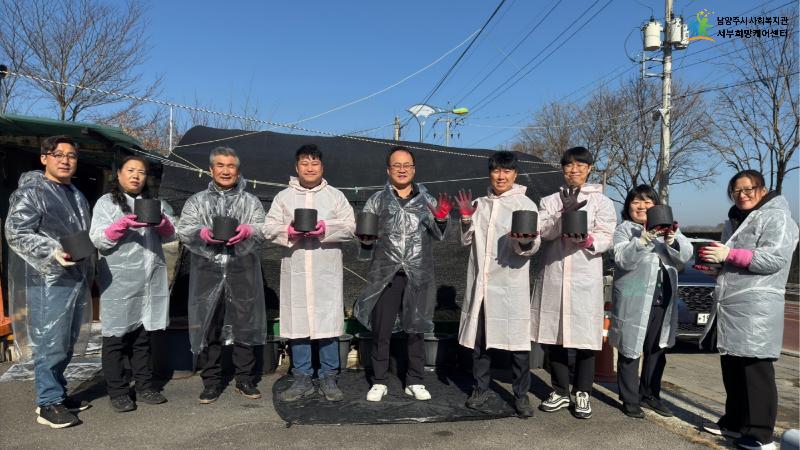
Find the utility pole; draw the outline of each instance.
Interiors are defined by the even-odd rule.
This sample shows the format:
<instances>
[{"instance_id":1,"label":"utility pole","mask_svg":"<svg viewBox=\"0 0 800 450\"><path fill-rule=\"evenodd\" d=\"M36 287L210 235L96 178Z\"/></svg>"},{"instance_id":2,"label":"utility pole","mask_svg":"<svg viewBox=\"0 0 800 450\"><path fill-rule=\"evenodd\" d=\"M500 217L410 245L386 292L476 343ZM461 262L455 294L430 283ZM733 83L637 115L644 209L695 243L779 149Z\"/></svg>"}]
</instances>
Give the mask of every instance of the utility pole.
<instances>
[{"instance_id":1,"label":"utility pole","mask_svg":"<svg viewBox=\"0 0 800 450\"><path fill-rule=\"evenodd\" d=\"M394 121L394 140L399 142L400 138L401 124L399 117L395 116Z\"/></svg>"},{"instance_id":2,"label":"utility pole","mask_svg":"<svg viewBox=\"0 0 800 450\"><path fill-rule=\"evenodd\" d=\"M642 28L644 52L662 50L663 54L662 58L647 57L644 53L642 60L642 77L660 77L662 81L662 105L658 114L654 116L654 120L661 119L661 144L657 176L658 190L661 201L667 205L669 201L671 126L671 102L672 50L685 50L689 44L689 30L682 17L674 17L672 8L674 0L665 0L665 20L663 25L652 17ZM645 63L654 60L662 62L662 74L647 73ZM664 31L664 40L660 39L662 30Z\"/></svg>"},{"instance_id":3,"label":"utility pole","mask_svg":"<svg viewBox=\"0 0 800 450\"><path fill-rule=\"evenodd\" d=\"M660 170L659 191L659 197L664 204L669 204L669 180L671 132L670 127L671 104L672 48L673 43L672 34L672 22L673 18L672 9L672 0L665 0L665 38L663 44L662 100L661 121L661 148L659 166Z\"/></svg>"}]
</instances>

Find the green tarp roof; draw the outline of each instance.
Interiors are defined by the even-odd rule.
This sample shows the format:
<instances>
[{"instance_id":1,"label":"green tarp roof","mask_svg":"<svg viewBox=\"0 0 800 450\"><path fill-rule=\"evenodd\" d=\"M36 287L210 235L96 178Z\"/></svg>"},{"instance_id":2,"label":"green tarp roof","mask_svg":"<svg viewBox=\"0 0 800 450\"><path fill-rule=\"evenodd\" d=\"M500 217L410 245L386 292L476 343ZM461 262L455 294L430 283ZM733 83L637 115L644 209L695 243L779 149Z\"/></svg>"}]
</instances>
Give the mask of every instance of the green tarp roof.
<instances>
[{"instance_id":1,"label":"green tarp roof","mask_svg":"<svg viewBox=\"0 0 800 450\"><path fill-rule=\"evenodd\" d=\"M126 134L118 128L86 123L56 120L37 117L0 114L0 144L13 145L20 147L30 147L38 150L40 139L55 135L67 135L76 140L82 149L101 151L116 147L132 149L141 149L141 145L138 140Z\"/></svg>"}]
</instances>

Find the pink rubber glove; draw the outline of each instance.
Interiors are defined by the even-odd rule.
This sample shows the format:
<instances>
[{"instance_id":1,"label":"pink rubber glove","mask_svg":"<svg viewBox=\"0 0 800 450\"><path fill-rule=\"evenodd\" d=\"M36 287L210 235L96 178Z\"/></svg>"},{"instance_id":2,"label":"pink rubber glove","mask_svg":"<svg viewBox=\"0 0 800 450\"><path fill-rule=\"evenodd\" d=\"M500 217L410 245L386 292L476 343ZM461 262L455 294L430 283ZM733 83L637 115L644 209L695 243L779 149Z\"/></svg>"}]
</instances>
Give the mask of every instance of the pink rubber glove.
<instances>
[{"instance_id":1,"label":"pink rubber glove","mask_svg":"<svg viewBox=\"0 0 800 450\"><path fill-rule=\"evenodd\" d=\"M210 245L224 243L220 240L213 239L213 234L209 228L204 227L200 230L199 235L200 237L205 243Z\"/></svg>"},{"instance_id":2,"label":"pink rubber glove","mask_svg":"<svg viewBox=\"0 0 800 450\"><path fill-rule=\"evenodd\" d=\"M747 268L750 264L752 260L753 256L753 252L751 250L743 249L731 248L725 261L732 264L742 268Z\"/></svg>"},{"instance_id":3,"label":"pink rubber glove","mask_svg":"<svg viewBox=\"0 0 800 450\"><path fill-rule=\"evenodd\" d=\"M314 230L305 234L307 237L311 237L318 238L324 235L326 231L326 225L324 221L320 220L317 224Z\"/></svg>"},{"instance_id":4,"label":"pink rubber glove","mask_svg":"<svg viewBox=\"0 0 800 450\"><path fill-rule=\"evenodd\" d=\"M293 228L292 224L290 224L287 229L288 239L289 240L291 241L298 240L303 237L304 237L305 233L303 232L298 231Z\"/></svg>"},{"instance_id":5,"label":"pink rubber glove","mask_svg":"<svg viewBox=\"0 0 800 450\"><path fill-rule=\"evenodd\" d=\"M588 234L586 238L584 240L576 242L576 243L580 248L585 249L591 248L594 242L594 238L592 234Z\"/></svg>"},{"instance_id":6,"label":"pink rubber glove","mask_svg":"<svg viewBox=\"0 0 800 450\"><path fill-rule=\"evenodd\" d=\"M467 220L471 219L471 217L475 212L476 208L473 204L473 200L471 191L460 190L457 196L456 201L462 219Z\"/></svg>"},{"instance_id":7,"label":"pink rubber glove","mask_svg":"<svg viewBox=\"0 0 800 450\"><path fill-rule=\"evenodd\" d=\"M437 206L433 207L430 203L428 207L434 216L438 220L444 220L448 217L451 210L453 206L448 197L446 193L440 193L437 199Z\"/></svg>"},{"instance_id":8,"label":"pink rubber glove","mask_svg":"<svg viewBox=\"0 0 800 450\"><path fill-rule=\"evenodd\" d=\"M236 227L237 234L229 239L226 245L231 246L243 241L251 236L253 232L252 226L248 224L241 224Z\"/></svg>"},{"instance_id":9,"label":"pink rubber glove","mask_svg":"<svg viewBox=\"0 0 800 450\"><path fill-rule=\"evenodd\" d=\"M170 221L165 214L162 213L161 217L161 221L155 228L159 235L164 238L168 238L174 234L174 225Z\"/></svg>"},{"instance_id":10,"label":"pink rubber glove","mask_svg":"<svg viewBox=\"0 0 800 450\"><path fill-rule=\"evenodd\" d=\"M107 238L113 241L117 241L123 238L129 227L130 228L139 228L147 226L147 223L135 222L136 216L135 214L128 214L119 219L108 227L104 232Z\"/></svg>"}]
</instances>

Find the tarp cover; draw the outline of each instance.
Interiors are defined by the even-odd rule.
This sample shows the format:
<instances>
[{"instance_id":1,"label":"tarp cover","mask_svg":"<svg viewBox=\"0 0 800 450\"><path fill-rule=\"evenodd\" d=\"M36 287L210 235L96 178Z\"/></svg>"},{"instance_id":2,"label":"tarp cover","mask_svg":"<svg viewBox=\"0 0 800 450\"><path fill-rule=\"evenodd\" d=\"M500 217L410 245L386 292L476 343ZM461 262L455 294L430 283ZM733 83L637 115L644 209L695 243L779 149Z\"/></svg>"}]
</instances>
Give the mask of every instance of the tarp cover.
<instances>
[{"instance_id":1,"label":"tarp cover","mask_svg":"<svg viewBox=\"0 0 800 450\"><path fill-rule=\"evenodd\" d=\"M288 388L292 381L290 376L284 376L273 384L273 405L279 416L288 424L378 424L434 422L491 419L517 415L511 403L513 396L493 382L489 387L497 394L489 402L486 413L466 408L465 402L472 389L472 378L469 373L454 369L447 372L426 372L424 382L432 397L430 401L418 401L404 394L403 388L398 377L389 377L387 395L381 402L370 402L366 400L366 394L370 387L364 371L352 370L342 371L337 382L345 397L341 402L328 402L318 391L315 395L290 403L277 401L277 393Z\"/></svg>"},{"instance_id":2,"label":"tarp cover","mask_svg":"<svg viewBox=\"0 0 800 450\"><path fill-rule=\"evenodd\" d=\"M240 157L242 175L249 180L247 190L257 195L268 209L274 196L285 187L253 184L251 180L284 185L295 172L294 152L303 144L315 143L323 153L324 176L330 184L342 190L358 213L368 197L387 182L385 155L391 146L403 144L424 149L413 149L416 159L416 182L424 183L432 193L447 192L454 195L461 189L471 189L475 197L484 195L489 185L487 159L494 151L435 146L426 144L371 139L367 142L343 137L327 137L195 127L184 135L170 159L186 165L186 160L207 172L209 165L209 153L214 147L225 145L235 149ZM459 245L458 226L449 226L445 241L435 243L434 253L437 257L435 268L438 288L436 320L457 320L459 316L442 310L455 311L455 299L463 294L469 249ZM178 216L186 199L193 194L206 188L210 179L208 175L178 167L165 165L159 195L171 205ZM556 191L564 181L559 169L530 155L518 153L521 163L517 183L528 186L526 194L538 203L540 198ZM344 268L344 302L348 317L356 297L364 287L368 264L356 260L356 245L352 243L343 247ZM273 319L277 312L281 249L267 246L261 253L268 314ZM185 315L185 291L181 284L186 282L187 268L182 267L173 293L171 315Z\"/></svg>"}]
</instances>

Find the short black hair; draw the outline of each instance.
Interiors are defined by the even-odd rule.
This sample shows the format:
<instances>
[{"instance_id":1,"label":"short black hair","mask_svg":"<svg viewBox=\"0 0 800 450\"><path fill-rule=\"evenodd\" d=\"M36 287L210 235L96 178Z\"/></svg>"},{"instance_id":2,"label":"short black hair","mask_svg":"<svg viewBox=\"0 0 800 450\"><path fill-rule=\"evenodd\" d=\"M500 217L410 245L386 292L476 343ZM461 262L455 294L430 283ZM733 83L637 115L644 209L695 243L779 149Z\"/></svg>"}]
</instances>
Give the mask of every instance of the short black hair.
<instances>
[{"instance_id":1,"label":"short black hair","mask_svg":"<svg viewBox=\"0 0 800 450\"><path fill-rule=\"evenodd\" d=\"M766 187L764 176L759 171L747 169L739 172L732 177L729 182L727 191L729 199L735 202L735 199L733 193L735 186L736 181L740 178L748 178L755 186L752 187Z\"/></svg>"},{"instance_id":2,"label":"short black hair","mask_svg":"<svg viewBox=\"0 0 800 450\"><path fill-rule=\"evenodd\" d=\"M76 152L80 149L77 144L72 137L65 135L55 135L57 136L52 136L45 139L41 142L40 150L40 154L44 155L52 153L56 149L59 144L64 143L72 145Z\"/></svg>"},{"instance_id":3,"label":"short black hair","mask_svg":"<svg viewBox=\"0 0 800 450\"><path fill-rule=\"evenodd\" d=\"M300 147L295 153L296 162L299 162L303 156L307 157L311 159L316 159L322 161L322 153L315 144L305 144Z\"/></svg>"},{"instance_id":4,"label":"short black hair","mask_svg":"<svg viewBox=\"0 0 800 450\"><path fill-rule=\"evenodd\" d=\"M584 163L590 165L594 165L594 159L592 154L587 148L578 146L580 147L574 147L569 149L564 152L561 158L560 164L564 166L572 162L577 162Z\"/></svg>"},{"instance_id":5,"label":"short black hair","mask_svg":"<svg viewBox=\"0 0 800 450\"><path fill-rule=\"evenodd\" d=\"M642 184L630 190L627 194L621 214L622 218L625 220L631 221L632 220L629 213L629 209L632 202L637 199L647 200L648 199L653 201L654 205L659 205L661 204L659 195L654 188L646 184Z\"/></svg>"},{"instance_id":6,"label":"short black hair","mask_svg":"<svg viewBox=\"0 0 800 450\"><path fill-rule=\"evenodd\" d=\"M403 151L407 153L411 156L412 161L415 165L415 157L412 151L409 149L405 147L401 146L395 146L390 149L387 154L386 159L386 164L388 168L390 165L391 156L396 152L401 151Z\"/></svg>"},{"instance_id":7,"label":"short black hair","mask_svg":"<svg viewBox=\"0 0 800 450\"><path fill-rule=\"evenodd\" d=\"M490 172L496 169L503 169L518 170L517 165L517 157L512 151L496 151L488 158L488 167Z\"/></svg>"}]
</instances>

